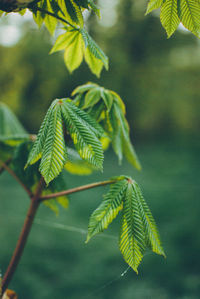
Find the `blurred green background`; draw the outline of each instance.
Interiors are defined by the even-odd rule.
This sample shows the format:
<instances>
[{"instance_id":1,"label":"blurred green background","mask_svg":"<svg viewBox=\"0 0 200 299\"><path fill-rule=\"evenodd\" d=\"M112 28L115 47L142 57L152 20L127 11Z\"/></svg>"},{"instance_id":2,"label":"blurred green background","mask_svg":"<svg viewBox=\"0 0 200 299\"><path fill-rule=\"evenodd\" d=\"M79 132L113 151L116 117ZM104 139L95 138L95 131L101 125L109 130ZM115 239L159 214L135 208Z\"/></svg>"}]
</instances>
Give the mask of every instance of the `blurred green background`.
<instances>
[{"instance_id":1,"label":"blurred green background","mask_svg":"<svg viewBox=\"0 0 200 299\"><path fill-rule=\"evenodd\" d=\"M134 1L130 0L102 1L98 2L102 9L102 20L98 21L92 14L88 19L88 27L92 35L110 58L110 72L103 71L100 80L93 76L84 64L70 76L64 65L62 53L47 55L53 43L45 29L38 31L36 27L28 18L9 16L0 20L0 84L1 88L0 101L5 102L17 115L26 128L32 133L36 133L48 107L54 98L67 97L76 86L89 81L93 81L118 92L125 101L127 108L127 117L131 126L132 139L144 169L140 174L124 161L121 167L117 165L117 159L110 150L106 153L103 174L98 173L88 177L65 176L69 187L104 179L114 175L127 174L136 179L141 186L159 228L167 260L148 251L139 269L139 275L128 269L119 252L117 242L119 223L117 219L103 235L95 238L85 245L85 235L89 216L101 200L101 195L106 192L107 188L92 190L71 196L68 211L61 210L58 218L44 206L39 212L22 259L11 285L21 299L73 298L110 298L120 299L145 298L169 298L196 299L200 298L200 262L199 258L200 246L200 203L199 196L200 152L199 131L200 92L199 88L200 70L200 41L181 28L168 40L156 13L144 18L146 0ZM3 274L6 268L21 228L28 203L25 192L5 173L0 178L1 199L0 220L0 268ZM112 9L112 14L107 6Z\"/></svg>"}]
</instances>

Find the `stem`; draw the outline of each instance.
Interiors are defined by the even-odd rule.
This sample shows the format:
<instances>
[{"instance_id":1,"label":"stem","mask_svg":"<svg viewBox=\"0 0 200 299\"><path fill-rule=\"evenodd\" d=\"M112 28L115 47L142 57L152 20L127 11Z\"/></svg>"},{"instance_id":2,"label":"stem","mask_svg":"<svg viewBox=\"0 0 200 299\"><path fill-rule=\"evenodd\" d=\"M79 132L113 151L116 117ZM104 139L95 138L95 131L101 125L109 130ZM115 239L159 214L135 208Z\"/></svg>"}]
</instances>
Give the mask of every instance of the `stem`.
<instances>
[{"instance_id":1,"label":"stem","mask_svg":"<svg viewBox=\"0 0 200 299\"><path fill-rule=\"evenodd\" d=\"M8 166L12 160L12 158L9 158L6 162L5 160L5 164ZM3 173L3 172L5 169L3 165L0 169L0 174ZM2 163L2 161L0 161L1 165Z\"/></svg>"},{"instance_id":2,"label":"stem","mask_svg":"<svg viewBox=\"0 0 200 299\"><path fill-rule=\"evenodd\" d=\"M5 163L0 160L0 162L2 165L2 167L6 170L7 170L8 173L15 178L16 181L22 186L29 196L30 197L34 196L33 195L32 193L26 186L19 178L15 173L7 164L8 163Z\"/></svg>"},{"instance_id":3,"label":"stem","mask_svg":"<svg viewBox=\"0 0 200 299\"><path fill-rule=\"evenodd\" d=\"M63 18L57 15L42 8L38 7L34 7L33 12L35 11L39 11L49 15L63 22L77 30L77 27L72 24ZM30 4L29 8L32 9L31 5Z\"/></svg>"},{"instance_id":4,"label":"stem","mask_svg":"<svg viewBox=\"0 0 200 299\"><path fill-rule=\"evenodd\" d=\"M46 195L40 197L40 201L43 201L49 199L55 198L60 196L67 195L78 192L94 188L101 186L112 184L116 182L116 180L109 180L107 181L103 181L90 184L82 186L77 187L70 189L59 192Z\"/></svg>"},{"instance_id":5,"label":"stem","mask_svg":"<svg viewBox=\"0 0 200 299\"><path fill-rule=\"evenodd\" d=\"M40 204L39 198L43 188L44 184L44 180L45 179L41 178L33 198L31 199L31 203L29 208L27 214L22 230L20 235L15 249L6 272L3 278L2 283L2 296L7 288L16 270L17 266L18 265L22 255L33 223L36 213Z\"/></svg>"}]
</instances>

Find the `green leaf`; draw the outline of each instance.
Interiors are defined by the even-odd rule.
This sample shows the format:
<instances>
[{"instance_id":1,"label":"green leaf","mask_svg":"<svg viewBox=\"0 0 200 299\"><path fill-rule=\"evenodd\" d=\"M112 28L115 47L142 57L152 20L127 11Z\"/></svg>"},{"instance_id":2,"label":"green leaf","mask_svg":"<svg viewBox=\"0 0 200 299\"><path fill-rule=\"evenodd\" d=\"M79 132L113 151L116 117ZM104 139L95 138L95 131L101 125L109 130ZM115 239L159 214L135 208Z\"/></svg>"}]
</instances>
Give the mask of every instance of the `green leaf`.
<instances>
[{"instance_id":1,"label":"green leaf","mask_svg":"<svg viewBox=\"0 0 200 299\"><path fill-rule=\"evenodd\" d=\"M100 9L98 7L93 1L94 0L88 0L89 5L91 8L99 18L101 17L100 13Z\"/></svg>"},{"instance_id":2,"label":"green leaf","mask_svg":"<svg viewBox=\"0 0 200 299\"><path fill-rule=\"evenodd\" d=\"M121 128L121 140L123 149L123 153L128 161L137 169L140 170L141 168L141 166L136 154L136 153L130 139L129 130L129 126L127 121L123 113L118 105L118 104L115 103L113 106L113 114L116 120L115 121L115 122L118 121L118 126L115 124L114 128L115 130L113 133L114 139L116 134L115 131L116 131L116 127L119 127ZM118 153L118 155L120 159L120 155Z\"/></svg>"},{"instance_id":3,"label":"green leaf","mask_svg":"<svg viewBox=\"0 0 200 299\"><path fill-rule=\"evenodd\" d=\"M47 14L46 14L44 19L45 25L52 36L56 28L57 24L57 20L56 18L51 16ZM47 0L46 1L46 10L52 13L55 13L55 3L56 3L55 1ZM52 5L54 2L54 6ZM57 11L56 12L57 14Z\"/></svg>"},{"instance_id":4,"label":"green leaf","mask_svg":"<svg viewBox=\"0 0 200 299\"><path fill-rule=\"evenodd\" d=\"M64 55L64 60L67 67L70 72L72 72L77 68L78 68L83 60L84 50L84 45L83 41L82 36L79 31L74 31L74 39L72 43L66 47Z\"/></svg>"},{"instance_id":5,"label":"green leaf","mask_svg":"<svg viewBox=\"0 0 200 299\"><path fill-rule=\"evenodd\" d=\"M62 170L65 164L66 160L66 153L65 142L63 132L63 127L60 105L58 101L49 117L49 123L48 130L44 146L42 150L42 154L41 161L39 169L45 180L47 184L55 178Z\"/></svg>"},{"instance_id":6,"label":"green leaf","mask_svg":"<svg viewBox=\"0 0 200 299\"><path fill-rule=\"evenodd\" d=\"M25 167L28 167L26 166L31 165L38 161L41 157L48 131L50 122L51 112L55 104L54 101L49 108L43 121L37 136L37 138L29 154L29 156Z\"/></svg>"},{"instance_id":7,"label":"green leaf","mask_svg":"<svg viewBox=\"0 0 200 299\"><path fill-rule=\"evenodd\" d=\"M72 95L73 96L80 93L83 93L91 89L92 88L97 87L98 85L94 83L90 82L87 82L89 83L79 86L73 90Z\"/></svg>"},{"instance_id":8,"label":"green leaf","mask_svg":"<svg viewBox=\"0 0 200 299\"><path fill-rule=\"evenodd\" d=\"M89 221L88 232L86 243L94 236L99 233L105 230L114 219L115 219L119 212L123 207L123 201L124 191L127 187L127 182L126 180L122 180L112 185L108 193L107 193L99 207L93 212L91 216Z\"/></svg>"},{"instance_id":9,"label":"green leaf","mask_svg":"<svg viewBox=\"0 0 200 299\"><path fill-rule=\"evenodd\" d=\"M1 103L0 104L0 137L6 137L4 138L14 137L12 138L16 137L23 136L23 137L28 136L27 132L14 114L5 104Z\"/></svg>"},{"instance_id":10,"label":"green leaf","mask_svg":"<svg viewBox=\"0 0 200 299\"><path fill-rule=\"evenodd\" d=\"M101 144L98 138L97 132L96 128L92 127L93 120L91 119L90 123L86 121L89 117L87 114L82 111L72 104L71 100L63 100L63 104L61 108L62 109L62 113L67 129L69 132L76 148L82 158L90 163L97 169L102 169L103 165L103 152Z\"/></svg>"},{"instance_id":11,"label":"green leaf","mask_svg":"<svg viewBox=\"0 0 200 299\"><path fill-rule=\"evenodd\" d=\"M75 40L77 35L77 31L75 30L70 30L72 31L68 31L63 34L59 35L55 43L50 52L50 54L51 54L58 51L63 50L70 46L74 41Z\"/></svg>"},{"instance_id":12,"label":"green leaf","mask_svg":"<svg viewBox=\"0 0 200 299\"><path fill-rule=\"evenodd\" d=\"M145 236L146 244L152 251L165 257L165 254L163 249L161 245L160 237L157 229L156 224L151 212L144 199L141 191L137 183L133 181L133 185L132 185L135 198L137 198L140 215L141 218L143 223Z\"/></svg>"},{"instance_id":13,"label":"green leaf","mask_svg":"<svg viewBox=\"0 0 200 299\"><path fill-rule=\"evenodd\" d=\"M164 0L149 0L147 7L146 14L147 14L154 10L159 8L163 4Z\"/></svg>"},{"instance_id":14,"label":"green leaf","mask_svg":"<svg viewBox=\"0 0 200 299\"><path fill-rule=\"evenodd\" d=\"M94 57L95 57L103 62L103 63L107 71L108 69L108 58L101 49L92 38L85 29L80 29L80 31L82 35L83 39L85 43L85 47L89 49L90 53L94 55Z\"/></svg>"},{"instance_id":15,"label":"green leaf","mask_svg":"<svg viewBox=\"0 0 200 299\"><path fill-rule=\"evenodd\" d=\"M66 163L64 168L69 172L72 174L81 175L87 175L91 174L94 170L94 168L87 162L81 159L80 155L74 149L67 147L68 159L67 163Z\"/></svg>"},{"instance_id":16,"label":"green leaf","mask_svg":"<svg viewBox=\"0 0 200 299\"><path fill-rule=\"evenodd\" d=\"M85 56L85 60L89 67L92 73L96 75L99 79L102 70L103 68L103 62L95 57L90 51L88 48L86 48L84 58Z\"/></svg>"},{"instance_id":17,"label":"green leaf","mask_svg":"<svg viewBox=\"0 0 200 299\"><path fill-rule=\"evenodd\" d=\"M198 37L199 37L200 31L200 5L199 1L195 0L179 0L178 5L178 13L180 20L185 27Z\"/></svg>"},{"instance_id":18,"label":"green leaf","mask_svg":"<svg viewBox=\"0 0 200 299\"><path fill-rule=\"evenodd\" d=\"M143 257L145 249L145 237L143 229L143 224L141 219L137 199L136 201L133 192L132 184L128 183L125 196L123 212L122 216L120 233L119 246L121 252L125 260L132 269L137 273L139 273L137 269Z\"/></svg>"},{"instance_id":19,"label":"green leaf","mask_svg":"<svg viewBox=\"0 0 200 299\"><path fill-rule=\"evenodd\" d=\"M101 93L99 89L99 86L98 88L94 88L89 90L86 95L85 98L83 109L87 109L86 108L94 106L100 99L101 97Z\"/></svg>"},{"instance_id":20,"label":"green leaf","mask_svg":"<svg viewBox=\"0 0 200 299\"><path fill-rule=\"evenodd\" d=\"M161 11L160 16L161 22L167 33L168 37L169 38L174 32L177 28L180 22L180 20L177 13L178 13L177 8L177 0L168 0L166 1L165 1L161 8Z\"/></svg>"}]
</instances>

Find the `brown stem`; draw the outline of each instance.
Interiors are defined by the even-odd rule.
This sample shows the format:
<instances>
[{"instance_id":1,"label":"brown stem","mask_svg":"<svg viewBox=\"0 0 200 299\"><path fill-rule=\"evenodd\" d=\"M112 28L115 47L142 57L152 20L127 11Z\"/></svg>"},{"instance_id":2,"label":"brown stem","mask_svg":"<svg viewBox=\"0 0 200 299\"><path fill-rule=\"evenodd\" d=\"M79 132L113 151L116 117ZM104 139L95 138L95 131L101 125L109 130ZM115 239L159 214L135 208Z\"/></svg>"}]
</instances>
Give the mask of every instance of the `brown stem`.
<instances>
[{"instance_id":1,"label":"brown stem","mask_svg":"<svg viewBox=\"0 0 200 299\"><path fill-rule=\"evenodd\" d=\"M28 210L26 218L19 238L17 244L10 262L2 281L2 295L3 295L9 284L16 270L18 264L23 253L24 248L26 244L33 222L40 203L39 198L42 191L44 184L44 182L43 177L38 184L38 186L34 195L31 200L30 206Z\"/></svg>"},{"instance_id":2,"label":"brown stem","mask_svg":"<svg viewBox=\"0 0 200 299\"><path fill-rule=\"evenodd\" d=\"M5 164L8 166L12 160L12 158L9 158L6 162L5 160ZM0 174L5 170L4 166L3 166L1 167L0 168ZM0 161L1 164L3 162L1 161Z\"/></svg>"},{"instance_id":3,"label":"brown stem","mask_svg":"<svg viewBox=\"0 0 200 299\"><path fill-rule=\"evenodd\" d=\"M1 164L4 169L7 170L8 173L15 178L15 179L24 189L28 194L30 198L31 197L34 195L32 193L19 178L11 168L5 163L1 161L0 162Z\"/></svg>"},{"instance_id":4,"label":"brown stem","mask_svg":"<svg viewBox=\"0 0 200 299\"><path fill-rule=\"evenodd\" d=\"M46 195L40 197L40 201L43 201L48 199L55 198L60 196L67 195L78 192L93 188L105 185L112 184L116 182L116 180L110 180L106 181L103 181L90 184L82 186L77 187L63 191Z\"/></svg>"}]
</instances>

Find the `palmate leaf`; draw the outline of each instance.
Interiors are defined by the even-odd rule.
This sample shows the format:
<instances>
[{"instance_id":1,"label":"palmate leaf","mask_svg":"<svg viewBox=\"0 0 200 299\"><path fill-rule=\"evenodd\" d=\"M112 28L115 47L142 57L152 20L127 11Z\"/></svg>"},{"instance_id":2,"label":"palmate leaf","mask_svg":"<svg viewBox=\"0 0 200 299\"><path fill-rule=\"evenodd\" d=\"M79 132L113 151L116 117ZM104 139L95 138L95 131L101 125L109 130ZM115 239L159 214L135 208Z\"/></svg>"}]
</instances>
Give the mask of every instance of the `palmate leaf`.
<instances>
[{"instance_id":1,"label":"palmate leaf","mask_svg":"<svg viewBox=\"0 0 200 299\"><path fill-rule=\"evenodd\" d=\"M26 166L34 164L41 158L39 169L48 185L62 170L67 161L67 150L64 137L66 131L70 134L76 148L82 158L91 164L93 168L102 170L103 164L103 151L101 143L99 139L103 134L104 132L100 125L86 113L75 106L70 99L55 99L48 110L40 129L36 140L30 152Z\"/></svg>"},{"instance_id":2,"label":"palmate leaf","mask_svg":"<svg viewBox=\"0 0 200 299\"><path fill-rule=\"evenodd\" d=\"M88 242L92 237L101 232L105 230L114 219L115 219L119 212L123 207L123 202L124 190L126 189L127 185L127 184L126 180L120 180L120 181L111 186L110 191L107 193L99 207L93 212L90 218L89 222L87 239L86 242Z\"/></svg>"},{"instance_id":3,"label":"palmate leaf","mask_svg":"<svg viewBox=\"0 0 200 299\"><path fill-rule=\"evenodd\" d=\"M103 164L103 152L101 144L98 138L98 135L102 135L102 128L100 132L97 128L92 126L94 121L84 112L79 109L74 105L70 99L64 101L62 107L61 106L63 118L69 132L73 140L75 146L79 154L82 158L90 163L97 169L102 170Z\"/></svg>"},{"instance_id":4,"label":"palmate leaf","mask_svg":"<svg viewBox=\"0 0 200 299\"><path fill-rule=\"evenodd\" d=\"M177 28L180 22L180 20L177 13L178 13L177 8L177 0L168 0L164 2L161 8L161 11L160 16L161 22L167 33L168 37L170 37L174 32Z\"/></svg>"},{"instance_id":5,"label":"palmate leaf","mask_svg":"<svg viewBox=\"0 0 200 299\"><path fill-rule=\"evenodd\" d=\"M118 157L120 164L124 155L131 164L139 170L141 169L141 166L130 139L129 126L125 116L125 106L121 98L118 94L111 90L106 89L96 84L90 82L78 87L71 94L76 96L75 101L76 105L87 111L91 116L95 118L97 122L100 122L108 136L112 144L114 151Z\"/></svg>"},{"instance_id":6,"label":"palmate leaf","mask_svg":"<svg viewBox=\"0 0 200 299\"><path fill-rule=\"evenodd\" d=\"M169 38L172 35L177 28L180 22L190 31L199 38L200 32L200 2L197 0L150 0L148 4L146 14L151 12L151 11L160 7L161 7L161 12L160 16L161 22L167 33Z\"/></svg>"},{"instance_id":7,"label":"palmate leaf","mask_svg":"<svg viewBox=\"0 0 200 299\"><path fill-rule=\"evenodd\" d=\"M56 41L50 52L50 54L61 50L65 50L64 55L64 60L66 65L70 72L74 71L80 65L84 58L86 62L91 70L95 75L99 76L104 65L107 70L108 68L108 59L107 57L100 48L89 35L84 29L77 28L69 30L67 27L67 32L59 36Z\"/></svg>"},{"instance_id":8,"label":"palmate leaf","mask_svg":"<svg viewBox=\"0 0 200 299\"><path fill-rule=\"evenodd\" d=\"M165 256L160 240L154 219L143 197L140 189L136 182L129 177L125 176L116 178L116 183L112 185L110 189L99 206L92 214L89 221L87 241L88 242L90 238L105 230L116 217L120 211L122 211L120 232L119 239L119 247L124 259L135 272L138 273L138 267L143 257L146 250L150 249L156 253Z\"/></svg>"}]
</instances>

